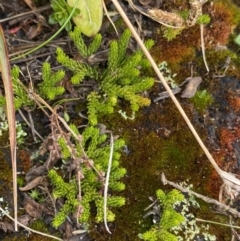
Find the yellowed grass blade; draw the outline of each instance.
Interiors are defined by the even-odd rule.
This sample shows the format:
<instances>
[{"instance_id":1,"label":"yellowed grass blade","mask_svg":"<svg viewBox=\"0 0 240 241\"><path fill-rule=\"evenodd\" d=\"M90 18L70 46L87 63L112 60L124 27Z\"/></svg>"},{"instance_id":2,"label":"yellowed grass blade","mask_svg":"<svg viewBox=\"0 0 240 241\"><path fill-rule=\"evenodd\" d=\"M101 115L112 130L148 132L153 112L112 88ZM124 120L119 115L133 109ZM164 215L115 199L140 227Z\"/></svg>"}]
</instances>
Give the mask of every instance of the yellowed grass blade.
<instances>
[{"instance_id":1,"label":"yellowed grass blade","mask_svg":"<svg viewBox=\"0 0 240 241\"><path fill-rule=\"evenodd\" d=\"M2 77L4 88L6 99L6 109L9 128L10 149L11 151L12 170L13 176L13 189L14 211L14 221L15 231L17 231L17 182L16 161L16 139L15 118L15 111L13 99L13 92L12 81L10 71L10 67L9 62L8 53L5 40L4 35L1 24L0 25L0 70L2 74Z\"/></svg>"}]
</instances>

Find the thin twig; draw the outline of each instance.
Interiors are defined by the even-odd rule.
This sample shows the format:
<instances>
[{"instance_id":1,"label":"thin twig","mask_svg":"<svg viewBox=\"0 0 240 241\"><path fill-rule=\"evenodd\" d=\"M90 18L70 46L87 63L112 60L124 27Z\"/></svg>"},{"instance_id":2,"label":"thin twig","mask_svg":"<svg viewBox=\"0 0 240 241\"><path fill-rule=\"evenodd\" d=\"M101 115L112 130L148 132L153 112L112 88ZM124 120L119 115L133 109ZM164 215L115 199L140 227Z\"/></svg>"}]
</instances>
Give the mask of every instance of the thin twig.
<instances>
[{"instance_id":1,"label":"thin twig","mask_svg":"<svg viewBox=\"0 0 240 241\"><path fill-rule=\"evenodd\" d=\"M103 8L107 17L114 29L117 35L118 35L118 33L117 29L110 16L109 15L108 11L107 10L106 5L104 1L105 0L102 0L102 2Z\"/></svg>"},{"instance_id":2,"label":"thin twig","mask_svg":"<svg viewBox=\"0 0 240 241\"><path fill-rule=\"evenodd\" d=\"M237 190L240 191L240 180L231 174L226 172L219 168L219 167L213 158L211 154L196 131L185 112L171 90L163 76L154 60L137 33L132 24L123 10L121 6L118 2L117 0L112 0L113 3L118 11L122 17L124 21L131 31L137 42L141 48L147 58L151 64L155 72L161 81L166 90L168 91L169 95L180 113L191 131L195 138L207 157L210 162L214 168L221 177L226 184L232 188Z\"/></svg>"},{"instance_id":3,"label":"thin twig","mask_svg":"<svg viewBox=\"0 0 240 241\"><path fill-rule=\"evenodd\" d=\"M32 127L32 126L28 121L26 117L25 117L23 113L19 108L18 111L21 116L25 122L31 129L32 133L33 131L35 135L36 134L40 140L44 141L44 138L38 133L34 127Z\"/></svg>"},{"instance_id":4,"label":"thin twig","mask_svg":"<svg viewBox=\"0 0 240 241\"><path fill-rule=\"evenodd\" d=\"M110 152L108 164L108 168L105 182L104 195L104 224L107 231L108 232L111 234L111 233L108 227L107 222L107 204L108 188L110 175L112 163L113 154L114 144L113 136L111 132L110 133Z\"/></svg>"},{"instance_id":5,"label":"thin twig","mask_svg":"<svg viewBox=\"0 0 240 241\"><path fill-rule=\"evenodd\" d=\"M202 24L200 24L200 28L201 42L201 47L202 51L203 59L207 72L209 72L209 68L206 60L205 50L204 35L204 25Z\"/></svg>"},{"instance_id":6,"label":"thin twig","mask_svg":"<svg viewBox=\"0 0 240 241\"><path fill-rule=\"evenodd\" d=\"M76 140L80 142L82 141L78 135L73 131L62 117L58 115L54 109L44 100L38 95L36 94L31 90L29 93L30 97L31 98L35 101L36 101L42 104L50 110L58 119L64 126L73 136ZM80 145L82 148L83 153L86 158L87 156L82 146L83 145Z\"/></svg>"},{"instance_id":7,"label":"thin twig","mask_svg":"<svg viewBox=\"0 0 240 241\"><path fill-rule=\"evenodd\" d=\"M202 195L190 190L191 189L185 188L183 187L178 184L175 183L167 180L163 172L161 175L161 180L164 185L170 185L179 190L185 193L187 193L196 196L196 197L201 199L208 203L210 203L218 206L222 209L230 213L236 217L240 218L240 213L235 209L233 209L226 205L221 203L216 200L212 199Z\"/></svg>"},{"instance_id":8,"label":"thin twig","mask_svg":"<svg viewBox=\"0 0 240 241\"><path fill-rule=\"evenodd\" d=\"M240 229L240 227L238 226L233 225L229 224L224 224L213 221L207 220L196 218L196 221L200 222L209 223L222 226L233 228L238 229Z\"/></svg>"},{"instance_id":9,"label":"thin twig","mask_svg":"<svg viewBox=\"0 0 240 241\"><path fill-rule=\"evenodd\" d=\"M29 15L35 13L41 12L51 8L50 5L45 5L47 6L40 7L36 10L34 10L26 12L19 14L9 17L2 19L0 19L0 23L1 23L12 20L13 19L19 18L20 17Z\"/></svg>"},{"instance_id":10,"label":"thin twig","mask_svg":"<svg viewBox=\"0 0 240 241\"><path fill-rule=\"evenodd\" d=\"M64 241L64 240L54 236L40 232L32 229L28 227L17 221L17 224L27 230L33 233L36 233L41 235L44 236L55 239L60 241ZM5 210L0 207L0 211L10 219L13 221L14 221L14 218L13 218L8 214L5 212Z\"/></svg>"}]
</instances>

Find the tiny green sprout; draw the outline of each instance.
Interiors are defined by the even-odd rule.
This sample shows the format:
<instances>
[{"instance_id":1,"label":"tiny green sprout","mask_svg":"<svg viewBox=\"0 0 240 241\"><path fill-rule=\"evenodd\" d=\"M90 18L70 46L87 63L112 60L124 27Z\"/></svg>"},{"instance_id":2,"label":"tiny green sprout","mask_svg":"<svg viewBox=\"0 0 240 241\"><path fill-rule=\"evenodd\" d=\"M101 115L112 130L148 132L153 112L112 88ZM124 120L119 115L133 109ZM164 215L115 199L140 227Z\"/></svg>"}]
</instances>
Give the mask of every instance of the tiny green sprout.
<instances>
[{"instance_id":1,"label":"tiny green sprout","mask_svg":"<svg viewBox=\"0 0 240 241\"><path fill-rule=\"evenodd\" d=\"M198 24L202 24L205 25L209 23L211 19L209 15L207 14L203 14L200 16L199 17L197 21Z\"/></svg>"},{"instance_id":2,"label":"tiny green sprout","mask_svg":"<svg viewBox=\"0 0 240 241\"><path fill-rule=\"evenodd\" d=\"M163 37L167 39L167 41L170 41L174 39L174 37L175 39L177 35L180 34L183 29L179 28L163 27L162 26L163 32Z\"/></svg>"},{"instance_id":3,"label":"tiny green sprout","mask_svg":"<svg viewBox=\"0 0 240 241\"><path fill-rule=\"evenodd\" d=\"M201 91L197 91L193 98L191 98L191 102L194 104L195 108L201 112L203 112L207 107L213 103L213 99L212 95L208 92L206 91L208 90L205 90Z\"/></svg>"},{"instance_id":4,"label":"tiny green sprout","mask_svg":"<svg viewBox=\"0 0 240 241\"><path fill-rule=\"evenodd\" d=\"M29 192L29 196L35 200L39 200L39 196L40 194L38 190L36 189L32 189L30 193Z\"/></svg>"},{"instance_id":5,"label":"tiny green sprout","mask_svg":"<svg viewBox=\"0 0 240 241\"><path fill-rule=\"evenodd\" d=\"M70 121L70 117L68 113L66 112L68 111L64 111L63 116L65 121L68 122Z\"/></svg>"},{"instance_id":6,"label":"tiny green sprout","mask_svg":"<svg viewBox=\"0 0 240 241\"><path fill-rule=\"evenodd\" d=\"M62 27L67 20L73 8L74 7L70 7L65 1L66 0L52 0L51 2L51 6L54 12L51 16L50 14L49 21L48 19L49 24L54 24L59 23ZM70 20L66 25L65 28L66 31L70 32L72 28L72 25ZM73 17L77 16L80 12L80 10L76 8L76 9L73 14Z\"/></svg>"}]
</instances>

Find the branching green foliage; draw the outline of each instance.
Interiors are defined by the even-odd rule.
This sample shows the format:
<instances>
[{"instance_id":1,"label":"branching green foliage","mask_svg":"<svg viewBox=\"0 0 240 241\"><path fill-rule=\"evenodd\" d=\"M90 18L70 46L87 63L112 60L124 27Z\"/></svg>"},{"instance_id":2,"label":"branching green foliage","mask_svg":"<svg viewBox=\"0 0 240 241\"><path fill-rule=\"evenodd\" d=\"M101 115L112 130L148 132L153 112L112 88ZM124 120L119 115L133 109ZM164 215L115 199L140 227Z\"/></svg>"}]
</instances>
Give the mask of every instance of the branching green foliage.
<instances>
[{"instance_id":1,"label":"branching green foliage","mask_svg":"<svg viewBox=\"0 0 240 241\"><path fill-rule=\"evenodd\" d=\"M57 60L62 64L73 72L71 79L72 84L79 84L84 80L95 79L98 84L96 91L91 92L87 97L88 103L88 114L90 124L95 126L98 122L98 116L101 114L109 114L113 113L119 99L125 100L129 102L133 115L142 106L146 106L150 104L150 100L140 95L141 92L150 88L154 82L153 78L142 76L141 71L146 69L150 65L149 63L140 50L130 55L125 54L131 34L129 30L126 30L118 41L112 41L110 45L109 55L107 63L107 68L104 70L98 66L91 66L85 60L95 53L100 46L102 38L100 34L96 35L88 47L83 41L79 27L69 34L72 40L73 40L80 54L83 58L83 61L76 61L65 54L61 48L57 48ZM65 74L66 73L62 70L53 73L49 63L44 63L42 70L42 81L38 87L38 91L41 96L46 99L51 100L64 93L64 87L59 85ZM18 67L13 67L13 78L16 109L33 103L23 85L18 79L19 75L19 71ZM150 40L145 43L148 48L152 48L153 42ZM4 98L0 99L0 103L4 104Z\"/></svg>"},{"instance_id":2,"label":"branching green foliage","mask_svg":"<svg viewBox=\"0 0 240 241\"><path fill-rule=\"evenodd\" d=\"M60 70L54 73L51 72L50 64L47 62L46 61L43 65L42 70L42 78L43 80L39 86L39 91L42 97L49 99L47 100L52 100L56 98L56 96L63 94L65 90L63 86L57 86L58 83L62 80L65 75L65 72L62 70Z\"/></svg>"},{"instance_id":3,"label":"branching green foliage","mask_svg":"<svg viewBox=\"0 0 240 241\"><path fill-rule=\"evenodd\" d=\"M178 237L171 233L170 230L172 228L180 225L185 219L185 217L179 213L175 211L174 206L174 205L179 204L183 199L184 201L184 196L179 191L175 189L166 194L160 189L156 192L157 199L159 200L162 212L161 213L161 219L159 224L156 224L152 226L150 230L141 235L142 238L147 241L178 241Z\"/></svg>"},{"instance_id":4,"label":"branching green foliage","mask_svg":"<svg viewBox=\"0 0 240 241\"><path fill-rule=\"evenodd\" d=\"M19 80L19 74L20 70L19 67L15 66L12 69L11 74L12 76L14 96L14 102L15 108L16 110L22 107L23 106L29 106L33 105L33 101L31 100L26 92L23 87Z\"/></svg>"},{"instance_id":5,"label":"branching green foliage","mask_svg":"<svg viewBox=\"0 0 240 241\"><path fill-rule=\"evenodd\" d=\"M129 100L131 109L134 112L138 111L139 107L143 106L147 106L150 104L150 100L139 95L142 91L149 89L152 86L154 82L153 78L149 78L141 75L141 69L145 69L148 64L142 53L140 50L128 56L126 52L128 44L131 34L129 30L126 30L118 41L111 41L107 65L106 69L102 71L102 69L95 67L95 68L86 63L78 62L70 58L59 47L57 50L57 60L67 68L73 71L74 74L71 80L73 84L77 84L88 77L96 79L98 83L98 91L92 92L88 97L88 114L90 124L95 126L98 122L98 118L99 114L110 114L114 112L114 108L117 104L119 99ZM100 44L101 36L97 34L92 43L87 47L83 41L79 29L76 28L70 35L78 49L79 53L85 58L88 57L96 51ZM148 48L152 48L153 42L150 40L145 43Z\"/></svg>"},{"instance_id":6,"label":"branching green foliage","mask_svg":"<svg viewBox=\"0 0 240 241\"><path fill-rule=\"evenodd\" d=\"M82 63L70 58L65 54L61 48L57 48L56 54L57 52L57 58L58 62L62 64L66 67L72 71L73 71L74 75L72 76L71 81L74 84L78 84L82 82L85 77L96 78L97 78L97 72L95 68L88 65L84 63Z\"/></svg>"},{"instance_id":7,"label":"branching green foliage","mask_svg":"<svg viewBox=\"0 0 240 241\"><path fill-rule=\"evenodd\" d=\"M75 212L76 208L79 203L77 199L77 195L78 191L77 184L76 180L73 180L68 183L64 181L60 175L58 175L56 171L52 169L52 170L49 171L48 175L50 179L52 184L54 185L53 196L56 199L62 197L60 198L65 198L65 202L63 207L61 209L56 215L52 223L53 227L57 227L61 225L65 220L67 216L68 215Z\"/></svg>"},{"instance_id":8,"label":"branching green foliage","mask_svg":"<svg viewBox=\"0 0 240 241\"><path fill-rule=\"evenodd\" d=\"M52 193L54 198L62 198L64 202L53 221L53 226L58 227L63 223L68 215L74 215L74 217L78 217L80 222L88 222L90 218L90 208L93 203L97 210L95 218L97 222L103 221L104 217L104 199L103 195L110 152L109 138L107 133L101 130L97 127L99 114L112 114L119 100L124 100L130 103L130 108L134 114L142 106L146 106L150 104L150 99L141 96L141 92L151 87L154 82L153 78L149 78L142 75L141 71L149 67L149 62L143 57L143 53L139 50L129 55L127 53L128 44L131 35L129 30L126 30L118 41L112 41L110 45L109 54L105 69L97 65L92 66L88 63L88 59L96 52L101 43L102 35L96 35L90 44L86 45L83 40L79 29L77 28L70 35L82 57L82 61L76 61L65 54L61 48L57 48L57 60L74 73L71 79L72 84L78 84L85 80L94 79L96 82L95 90L89 93L87 97L87 102L89 124L81 134L75 125L68 125L71 129L82 141L75 141L68 132L60 131L56 131L53 136L57 136L54 143L57 151L61 150L61 158L66 161L66 165L74 164L68 169L73 173L71 180L67 180L54 170L49 170L49 176L53 189ZM125 204L125 198L116 195L116 192L124 190L125 186L120 180L125 174L126 170L120 166L119 162L120 154L119 150L125 145L122 139L114 140L114 148L110 178L109 178L106 216L108 221L113 221L115 217L113 211L114 207L119 207ZM60 82L66 73L63 70L52 73L49 62L43 64L42 82L37 87L35 91L44 99L51 100L64 93L64 87L62 87ZM18 79L19 75L19 69L13 69L13 79L15 84L16 108L33 103L29 95L28 90ZM149 49L153 45L153 41L147 41L146 45ZM51 125L55 125L54 119ZM71 169L73 165L75 168Z\"/></svg>"},{"instance_id":9,"label":"branching green foliage","mask_svg":"<svg viewBox=\"0 0 240 241\"><path fill-rule=\"evenodd\" d=\"M55 72L57 73L52 73L50 66L51 65L47 62L43 64L42 72L42 76L43 82L40 83L39 86L38 90L40 95L44 98L48 99L49 100L53 100L57 96L63 94L65 90L63 86L57 86L59 82L64 78L65 72L62 70ZM31 106L33 106L33 100L29 97L28 90L22 83L19 79L19 74L20 70L18 66L14 66L11 71L12 79L13 83L14 99L15 108L16 110L22 107ZM5 105L5 97L0 97L0 106L1 106Z\"/></svg>"},{"instance_id":10,"label":"branching green foliage","mask_svg":"<svg viewBox=\"0 0 240 241\"><path fill-rule=\"evenodd\" d=\"M85 58L89 57L97 51L101 44L102 40L102 38L101 34L97 34L93 39L89 46L86 45L82 37L81 36L81 32L79 28L75 28L73 32L70 32L70 37L73 41L78 50L80 55Z\"/></svg>"},{"instance_id":11,"label":"branching green foliage","mask_svg":"<svg viewBox=\"0 0 240 241\"><path fill-rule=\"evenodd\" d=\"M87 154L90 159L94 160L94 166L98 173L90 168L86 165L83 169L83 174L85 177L82 181L82 189L84 194L83 196L82 203L83 207L90 207L90 203L94 201L96 205L97 209L96 221L98 222L103 221L103 197L102 195L104 187L104 183L99 180L99 174L107 172L110 149L109 143L107 141L107 134L101 134L99 128L93 127L91 126L86 128L82 134L83 136L83 144ZM119 162L120 154L118 151L123 147L125 143L122 139L119 139L114 142L114 153L112 163L112 167L111 174L109 182L109 189L113 191L121 191L126 187L123 183L119 181L126 173L126 169L119 167ZM125 204L125 200L123 197L111 195L111 197L108 197L108 208L113 207L119 207ZM109 208L107 212L107 217L108 221L114 221L115 216ZM85 212L80 219L82 221L88 221L90 212Z\"/></svg>"},{"instance_id":12,"label":"branching green foliage","mask_svg":"<svg viewBox=\"0 0 240 241\"><path fill-rule=\"evenodd\" d=\"M85 129L82 134L83 138L83 146L89 159L84 161L81 165L81 175L84 177L81 181L81 194L78 193L77 181L74 177L70 182L65 182L62 177L53 170L49 170L49 177L54 187L53 192L54 198L64 198L65 200L64 204L53 220L53 226L56 227L60 226L65 220L67 215L74 214L79 207L82 211L79 217L79 221L84 222L88 222L90 217L90 204L95 203L97 209L97 213L95 218L97 222L103 221L104 214L103 213L103 201L104 177L107 170L110 150L108 139L106 134L101 134L98 128L91 126ZM120 153L118 152L123 146L125 142L121 139L115 141L114 146L114 151L112 167L109 183L109 189L112 191L121 191L126 187L122 182L118 181L125 175L126 171L124 168L119 167L119 163ZM110 208L119 207L124 205L125 201L124 197L112 195L108 197L108 204L107 217L108 221L114 221L115 215ZM58 141L67 158L70 154L66 149L66 145L63 138ZM71 126L75 133L80 135L75 126ZM81 151L74 150L80 158L82 154ZM82 197L78 199L78 195Z\"/></svg>"},{"instance_id":13,"label":"branching green foliage","mask_svg":"<svg viewBox=\"0 0 240 241\"><path fill-rule=\"evenodd\" d=\"M58 140L58 143L61 149L61 153L63 158L66 159L71 157L71 153L69 147L68 147L66 142L64 138L62 137L61 136Z\"/></svg>"},{"instance_id":14,"label":"branching green foliage","mask_svg":"<svg viewBox=\"0 0 240 241\"><path fill-rule=\"evenodd\" d=\"M180 191L174 189L166 194L160 189L156 193L157 199L159 202L160 211L158 214L160 218L160 221L152 226L148 231L138 236L143 239L147 241L188 241L199 240L212 241L217 240L215 236L210 234L205 231L209 228L203 225L199 227L196 222L196 219L192 212L192 208L199 208L199 205L192 195L185 197ZM188 188L192 187L190 185Z\"/></svg>"},{"instance_id":15,"label":"branching green foliage","mask_svg":"<svg viewBox=\"0 0 240 241\"><path fill-rule=\"evenodd\" d=\"M64 87L58 85L65 75L65 71L61 70L54 73L51 71L50 64L46 62L46 63L43 64L42 73L42 77L43 81L39 85L38 91L41 96L49 100L53 100L54 99L59 95L63 94L65 90ZM14 66L11 71L12 79L13 83L14 99L15 109L17 110L22 107L31 106L35 105L34 104L33 100L29 97L28 90L22 83L19 79L19 76L20 70L18 66ZM5 105L5 97L0 96L0 107L1 107Z\"/></svg>"}]
</instances>

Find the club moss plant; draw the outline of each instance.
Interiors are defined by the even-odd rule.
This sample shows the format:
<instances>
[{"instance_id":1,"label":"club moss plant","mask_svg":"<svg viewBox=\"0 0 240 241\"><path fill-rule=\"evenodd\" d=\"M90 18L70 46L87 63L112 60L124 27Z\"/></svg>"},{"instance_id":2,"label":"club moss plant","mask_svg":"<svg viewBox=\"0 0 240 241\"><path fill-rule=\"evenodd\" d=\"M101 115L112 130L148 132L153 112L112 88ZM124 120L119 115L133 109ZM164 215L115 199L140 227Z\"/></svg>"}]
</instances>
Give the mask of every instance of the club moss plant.
<instances>
[{"instance_id":1,"label":"club moss plant","mask_svg":"<svg viewBox=\"0 0 240 241\"><path fill-rule=\"evenodd\" d=\"M111 41L108 58L106 61L106 68L102 68L96 64L91 66L88 62L88 58L95 54L100 46L103 37L99 34L94 37L89 45L86 45L82 36L79 28L75 28L74 32L70 32L70 36L83 60L78 61L65 54L62 48L57 48L57 61L73 73L70 81L73 87L85 81L94 79L96 83L96 88L88 93L86 101L88 124L85 129L81 131L73 124L68 125L76 135L81 137L82 142L67 138L68 134L62 131L55 143L61 153L61 157L64 161L62 170L57 171L53 169L48 170L48 176L50 180L50 188L54 199L63 198L63 206L59 208L56 215L53 219L52 226L57 228L64 222L67 216L72 216L77 217L79 222L89 222L91 217L91 210L93 203L96 208L95 222L102 222L104 217L104 211L103 207L104 201L103 192L104 188L110 150L108 134L101 131L98 125L98 120L100 116L107 116L114 112L120 101L128 104L133 114L138 111L140 107L150 105L150 100L140 94L151 87L154 82L153 78L145 77L143 73L150 65L143 55L142 51L138 50L128 55L127 50L131 34L129 30L126 29L118 41ZM114 141L112 164L107 200L107 221L112 221L115 219L114 208L122 206L125 202L125 198L116 194L125 188L125 184L121 182L121 178L126 174L126 169L121 166L120 162L121 150L126 143L120 138ZM52 101L64 94L65 90L61 83L65 74L64 70L53 72L49 63L44 63L42 71L42 80L36 87L34 91L43 99L47 101ZM22 83L19 76L20 71L18 67L13 67L12 72L16 109L23 108L30 108L34 106L34 100L28 90ZM72 177L67 179L64 171L71 161L77 168L71 171ZM149 49L153 45L153 41L150 40L145 43ZM5 102L3 97L0 102L3 106Z\"/></svg>"}]
</instances>

